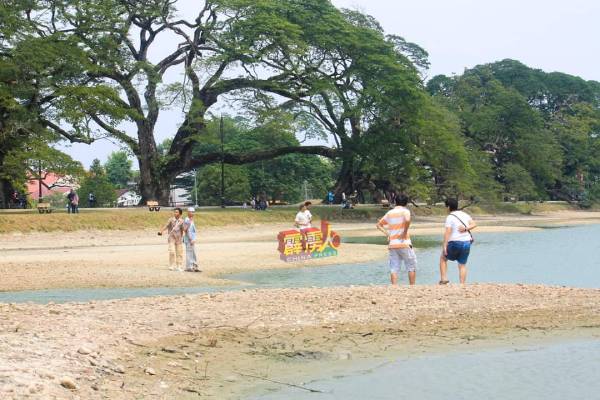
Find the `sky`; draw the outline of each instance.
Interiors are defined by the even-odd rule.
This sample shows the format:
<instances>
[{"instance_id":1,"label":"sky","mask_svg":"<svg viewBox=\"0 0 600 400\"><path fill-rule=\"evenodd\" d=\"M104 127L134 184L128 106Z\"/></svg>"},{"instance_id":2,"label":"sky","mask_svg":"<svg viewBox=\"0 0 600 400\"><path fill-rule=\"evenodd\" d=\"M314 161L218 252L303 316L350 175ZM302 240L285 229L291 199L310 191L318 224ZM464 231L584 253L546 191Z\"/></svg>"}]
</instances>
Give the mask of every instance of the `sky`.
<instances>
[{"instance_id":1,"label":"sky","mask_svg":"<svg viewBox=\"0 0 600 400\"><path fill-rule=\"evenodd\" d=\"M529 66L542 69L548 72L558 71L582 77L587 80L600 80L600 1L592 0L419 0L333 0L335 6L356 9L373 16L380 22L387 33L399 35L410 41L418 44L429 52L431 65L428 76L459 74L466 68L507 58L519 60ZM61 148L88 167L95 157L104 161L111 152L119 149L119 145L103 140L90 145L66 145ZM157 137L159 141L174 134L181 113L167 112L159 121ZM185 10L193 10L199 0L179 0ZM165 52L168 46L165 42Z\"/></svg>"}]
</instances>

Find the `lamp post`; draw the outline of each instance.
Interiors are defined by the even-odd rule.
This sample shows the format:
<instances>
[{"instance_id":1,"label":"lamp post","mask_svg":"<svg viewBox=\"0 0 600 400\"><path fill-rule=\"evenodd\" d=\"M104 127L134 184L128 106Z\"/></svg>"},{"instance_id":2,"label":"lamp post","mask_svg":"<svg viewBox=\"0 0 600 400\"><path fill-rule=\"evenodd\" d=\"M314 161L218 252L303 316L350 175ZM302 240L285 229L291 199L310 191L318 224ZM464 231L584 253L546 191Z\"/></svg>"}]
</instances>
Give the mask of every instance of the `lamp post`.
<instances>
[{"instance_id":1,"label":"lamp post","mask_svg":"<svg viewBox=\"0 0 600 400\"><path fill-rule=\"evenodd\" d=\"M225 159L224 148L224 121L223 116L221 116L220 123L220 128L221 150L221 191L220 195L221 199L221 208L225 208L225 185L224 181L225 177L224 163Z\"/></svg>"},{"instance_id":2,"label":"lamp post","mask_svg":"<svg viewBox=\"0 0 600 400\"><path fill-rule=\"evenodd\" d=\"M199 207L198 202L198 196L197 177L197 169L194 169L194 191L195 203L195 207Z\"/></svg>"}]
</instances>

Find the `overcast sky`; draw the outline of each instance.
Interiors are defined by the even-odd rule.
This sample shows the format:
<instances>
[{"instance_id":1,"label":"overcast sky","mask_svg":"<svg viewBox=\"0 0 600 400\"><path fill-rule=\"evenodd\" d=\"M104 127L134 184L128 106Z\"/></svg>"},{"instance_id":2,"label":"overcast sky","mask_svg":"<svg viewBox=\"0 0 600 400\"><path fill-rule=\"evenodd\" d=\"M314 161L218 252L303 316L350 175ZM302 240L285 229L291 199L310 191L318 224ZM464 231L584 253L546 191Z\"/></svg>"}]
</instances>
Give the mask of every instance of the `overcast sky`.
<instances>
[{"instance_id":1,"label":"overcast sky","mask_svg":"<svg viewBox=\"0 0 600 400\"><path fill-rule=\"evenodd\" d=\"M336 6L357 9L372 15L380 21L386 32L396 34L425 48L430 53L431 69L428 75L460 73L466 68L507 58L517 59L530 66L548 71L560 71L579 76L588 80L600 80L600 1L592 0L418 0L332 0ZM69 146L65 150L87 167L95 157L103 160L118 147L103 140L90 146L82 145ZM177 124L177 114L173 114L174 118L161 121L160 139L171 136ZM186 9L191 9L198 0L182 0Z\"/></svg>"}]
</instances>

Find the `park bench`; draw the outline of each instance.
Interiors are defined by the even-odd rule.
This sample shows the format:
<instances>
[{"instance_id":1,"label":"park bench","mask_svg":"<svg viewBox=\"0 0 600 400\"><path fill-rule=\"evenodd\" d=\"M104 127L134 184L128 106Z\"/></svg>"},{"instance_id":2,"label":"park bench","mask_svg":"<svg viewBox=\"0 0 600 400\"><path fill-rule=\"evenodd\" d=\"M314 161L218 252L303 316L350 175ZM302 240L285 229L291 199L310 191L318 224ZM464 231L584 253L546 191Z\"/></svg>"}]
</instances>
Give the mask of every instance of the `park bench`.
<instances>
[{"instance_id":1,"label":"park bench","mask_svg":"<svg viewBox=\"0 0 600 400\"><path fill-rule=\"evenodd\" d=\"M156 212L160 211L160 206L158 202L156 201L148 201L147 204L148 208L150 212L156 211Z\"/></svg>"},{"instance_id":2,"label":"park bench","mask_svg":"<svg viewBox=\"0 0 600 400\"><path fill-rule=\"evenodd\" d=\"M381 202L382 208L387 209L385 208L390 208L390 202L387 200L381 200Z\"/></svg>"},{"instance_id":3,"label":"park bench","mask_svg":"<svg viewBox=\"0 0 600 400\"><path fill-rule=\"evenodd\" d=\"M47 213L51 213L52 211L50 203L38 203L37 207L38 211L40 214Z\"/></svg>"}]
</instances>

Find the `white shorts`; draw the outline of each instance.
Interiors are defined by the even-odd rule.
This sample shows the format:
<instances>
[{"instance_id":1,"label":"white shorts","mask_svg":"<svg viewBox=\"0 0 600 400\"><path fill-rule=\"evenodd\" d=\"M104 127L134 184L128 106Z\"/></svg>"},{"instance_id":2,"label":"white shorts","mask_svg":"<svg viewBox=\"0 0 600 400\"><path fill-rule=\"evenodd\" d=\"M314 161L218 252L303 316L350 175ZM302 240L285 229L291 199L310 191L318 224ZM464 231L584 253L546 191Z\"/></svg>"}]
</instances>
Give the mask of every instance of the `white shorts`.
<instances>
[{"instance_id":1,"label":"white shorts","mask_svg":"<svg viewBox=\"0 0 600 400\"><path fill-rule=\"evenodd\" d=\"M400 248L398 249L389 249L389 258L390 272L394 274L399 273L402 269L404 263L407 272L415 272L417 267L417 258L415 252L413 248Z\"/></svg>"}]
</instances>

